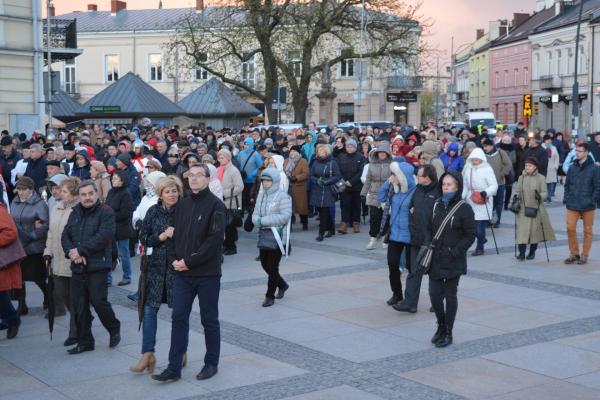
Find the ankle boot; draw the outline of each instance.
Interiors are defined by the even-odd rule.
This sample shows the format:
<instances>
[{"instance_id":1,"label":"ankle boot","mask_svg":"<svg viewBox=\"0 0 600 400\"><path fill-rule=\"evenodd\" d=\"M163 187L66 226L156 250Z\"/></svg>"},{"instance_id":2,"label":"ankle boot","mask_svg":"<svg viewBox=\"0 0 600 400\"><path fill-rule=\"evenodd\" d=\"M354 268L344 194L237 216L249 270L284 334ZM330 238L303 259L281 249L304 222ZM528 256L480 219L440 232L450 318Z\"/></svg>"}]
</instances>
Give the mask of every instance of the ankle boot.
<instances>
[{"instance_id":1,"label":"ankle boot","mask_svg":"<svg viewBox=\"0 0 600 400\"><path fill-rule=\"evenodd\" d=\"M348 229L348 224L342 222L339 227L338 232L341 234L346 234Z\"/></svg>"},{"instance_id":2,"label":"ankle boot","mask_svg":"<svg viewBox=\"0 0 600 400\"><path fill-rule=\"evenodd\" d=\"M440 340L443 335L445 331L445 326L443 322L442 323L438 322L438 326L436 331L434 335L431 340L431 343L436 344Z\"/></svg>"},{"instance_id":3,"label":"ankle boot","mask_svg":"<svg viewBox=\"0 0 600 400\"><path fill-rule=\"evenodd\" d=\"M153 373L156 365L156 360L154 352L146 352L138 362L138 363L130 368L131 371L135 373L141 373L148 369L148 373Z\"/></svg>"},{"instance_id":4,"label":"ankle boot","mask_svg":"<svg viewBox=\"0 0 600 400\"><path fill-rule=\"evenodd\" d=\"M518 253L520 254L516 257L517 259L517 260L521 261L525 260L525 253Z\"/></svg>"},{"instance_id":5,"label":"ankle boot","mask_svg":"<svg viewBox=\"0 0 600 400\"><path fill-rule=\"evenodd\" d=\"M360 233L360 223L355 222L354 224L353 222L353 233Z\"/></svg>"},{"instance_id":6,"label":"ankle boot","mask_svg":"<svg viewBox=\"0 0 600 400\"><path fill-rule=\"evenodd\" d=\"M452 334L452 328L448 326L446 326L444 332L444 333L441 337L435 344L436 347L441 348L449 346L452 342L453 341Z\"/></svg>"},{"instance_id":7,"label":"ankle boot","mask_svg":"<svg viewBox=\"0 0 600 400\"><path fill-rule=\"evenodd\" d=\"M535 257L535 251L530 251L526 258L528 260L533 260Z\"/></svg>"},{"instance_id":8,"label":"ankle boot","mask_svg":"<svg viewBox=\"0 0 600 400\"><path fill-rule=\"evenodd\" d=\"M26 304L24 299L19 299L18 301L17 314L20 316L27 315L28 313L28 308Z\"/></svg>"}]
</instances>

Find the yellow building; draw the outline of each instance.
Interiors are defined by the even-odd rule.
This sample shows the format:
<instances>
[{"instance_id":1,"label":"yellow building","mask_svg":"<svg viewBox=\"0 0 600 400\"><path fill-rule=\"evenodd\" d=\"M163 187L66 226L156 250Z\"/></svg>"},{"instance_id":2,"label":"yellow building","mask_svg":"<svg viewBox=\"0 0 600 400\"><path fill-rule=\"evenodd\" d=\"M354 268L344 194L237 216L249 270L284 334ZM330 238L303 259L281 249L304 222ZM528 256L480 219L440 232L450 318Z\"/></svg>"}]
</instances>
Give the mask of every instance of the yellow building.
<instances>
[{"instance_id":1,"label":"yellow building","mask_svg":"<svg viewBox=\"0 0 600 400\"><path fill-rule=\"evenodd\" d=\"M474 43L472 47L471 55L469 59L469 111L489 111L489 50L490 44L488 32Z\"/></svg>"}]
</instances>

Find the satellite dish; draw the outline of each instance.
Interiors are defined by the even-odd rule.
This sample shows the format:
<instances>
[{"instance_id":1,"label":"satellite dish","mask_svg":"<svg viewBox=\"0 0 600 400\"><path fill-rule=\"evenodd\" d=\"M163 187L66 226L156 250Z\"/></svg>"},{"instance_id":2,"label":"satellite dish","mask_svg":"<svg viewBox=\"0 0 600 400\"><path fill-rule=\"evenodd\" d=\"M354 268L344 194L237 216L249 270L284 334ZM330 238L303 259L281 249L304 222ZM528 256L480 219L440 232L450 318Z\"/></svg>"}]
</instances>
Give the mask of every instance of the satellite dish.
<instances>
[{"instance_id":1,"label":"satellite dish","mask_svg":"<svg viewBox=\"0 0 600 400\"><path fill-rule=\"evenodd\" d=\"M152 125L151 119L147 117L145 117L140 120L140 125L145 126L143 127L148 127Z\"/></svg>"}]
</instances>

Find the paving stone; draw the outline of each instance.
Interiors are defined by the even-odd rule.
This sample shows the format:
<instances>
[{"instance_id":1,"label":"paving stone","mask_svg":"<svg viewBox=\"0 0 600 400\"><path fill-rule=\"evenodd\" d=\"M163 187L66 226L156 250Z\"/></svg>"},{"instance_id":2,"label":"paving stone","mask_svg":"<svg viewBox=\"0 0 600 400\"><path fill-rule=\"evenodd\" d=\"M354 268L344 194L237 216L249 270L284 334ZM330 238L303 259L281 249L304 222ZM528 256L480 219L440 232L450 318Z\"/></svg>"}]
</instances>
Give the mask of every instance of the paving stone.
<instances>
[{"instance_id":1,"label":"paving stone","mask_svg":"<svg viewBox=\"0 0 600 400\"><path fill-rule=\"evenodd\" d=\"M596 400L600 398L600 391L567 382L557 381L547 384L528 388L492 398L495 400L530 400L534 399L553 400L564 400L568 399L587 400Z\"/></svg>"},{"instance_id":2,"label":"paving stone","mask_svg":"<svg viewBox=\"0 0 600 400\"><path fill-rule=\"evenodd\" d=\"M42 389L35 389L29 390L29 387L23 391L18 392L0 396L0 400L62 400L69 400L69 398L60 393L55 389L46 387ZM2 383L4 386L4 381Z\"/></svg>"},{"instance_id":3,"label":"paving stone","mask_svg":"<svg viewBox=\"0 0 600 400\"><path fill-rule=\"evenodd\" d=\"M22 369L4 360L0 359L0 396L7 395L14 395L19 392L32 389L41 388L45 388L48 386L39 380L23 371Z\"/></svg>"},{"instance_id":4,"label":"paving stone","mask_svg":"<svg viewBox=\"0 0 600 400\"><path fill-rule=\"evenodd\" d=\"M595 352L600 353L600 331L596 332L583 335L579 335L557 340L557 342L574 347Z\"/></svg>"},{"instance_id":5,"label":"paving stone","mask_svg":"<svg viewBox=\"0 0 600 400\"><path fill-rule=\"evenodd\" d=\"M537 373L560 379L564 379L600 370L600 354L579 349L556 343L541 343L533 345L491 354L483 356L484 358Z\"/></svg>"},{"instance_id":6,"label":"paving stone","mask_svg":"<svg viewBox=\"0 0 600 400\"><path fill-rule=\"evenodd\" d=\"M471 358L449 363L440 364L427 368L415 370L401 375L406 378L469 398L485 398L495 396L517 390L550 382L552 380L547 377L478 358Z\"/></svg>"},{"instance_id":7,"label":"paving stone","mask_svg":"<svg viewBox=\"0 0 600 400\"><path fill-rule=\"evenodd\" d=\"M380 400L383 398L372 395L360 390L345 385L334 388L312 392L307 394L284 398L284 400Z\"/></svg>"}]
</instances>

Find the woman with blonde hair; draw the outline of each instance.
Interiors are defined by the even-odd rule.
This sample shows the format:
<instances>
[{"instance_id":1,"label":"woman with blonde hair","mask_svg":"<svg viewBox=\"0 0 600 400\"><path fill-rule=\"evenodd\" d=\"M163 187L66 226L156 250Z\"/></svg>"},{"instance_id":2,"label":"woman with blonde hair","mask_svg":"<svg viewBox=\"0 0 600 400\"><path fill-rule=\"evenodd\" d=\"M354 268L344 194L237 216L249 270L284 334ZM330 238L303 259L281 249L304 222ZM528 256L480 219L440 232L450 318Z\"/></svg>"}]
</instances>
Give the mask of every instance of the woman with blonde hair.
<instances>
[{"instance_id":1,"label":"woman with blonde hair","mask_svg":"<svg viewBox=\"0 0 600 400\"><path fill-rule=\"evenodd\" d=\"M95 184L98 189L99 196L100 200L104 202L111 188L110 177L104 164L99 161L93 160L90 164L90 175Z\"/></svg>"},{"instance_id":2,"label":"woman with blonde hair","mask_svg":"<svg viewBox=\"0 0 600 400\"><path fill-rule=\"evenodd\" d=\"M162 303L166 303L170 308L172 304L172 290L175 273L171 265L174 260L168 250L174 231L172 219L172 214L175 206L183 194L183 186L181 180L175 176L171 175L159 179L156 184L157 203L149 208L142 223L140 233L140 241L145 246L149 258L145 274L144 291L141 295L144 313L142 324L143 337L142 342L142 357L135 366L130 367L131 372L140 373L147 369L149 373L153 373L156 365L155 350L157 323L157 314Z\"/></svg>"}]
</instances>

